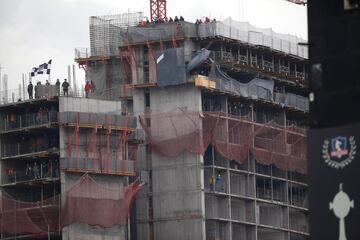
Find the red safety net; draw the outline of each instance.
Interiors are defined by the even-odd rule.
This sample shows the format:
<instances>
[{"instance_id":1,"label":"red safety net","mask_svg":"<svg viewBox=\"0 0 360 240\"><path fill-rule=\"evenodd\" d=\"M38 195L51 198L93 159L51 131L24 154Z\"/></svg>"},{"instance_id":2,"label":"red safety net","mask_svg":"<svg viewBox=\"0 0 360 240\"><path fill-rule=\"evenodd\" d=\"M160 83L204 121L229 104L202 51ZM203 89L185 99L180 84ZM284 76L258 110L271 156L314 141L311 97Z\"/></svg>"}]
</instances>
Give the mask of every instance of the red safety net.
<instances>
[{"instance_id":1,"label":"red safety net","mask_svg":"<svg viewBox=\"0 0 360 240\"><path fill-rule=\"evenodd\" d=\"M177 109L166 113L148 114L140 116L140 122L146 133L147 139L154 152L159 155L169 157L175 157L185 151L203 155L209 145L214 146L215 150L228 159L243 163L250 152L257 162L267 165L273 164L283 170L290 171L294 171L305 174L307 170L306 153L306 140L305 129L293 126L289 127L281 126L272 122L262 123L257 123L252 121L249 115L243 117L227 115L220 112L204 112L188 111L184 109Z\"/></svg>"},{"instance_id":2,"label":"red safety net","mask_svg":"<svg viewBox=\"0 0 360 240\"><path fill-rule=\"evenodd\" d=\"M0 210L1 224L0 233L6 236L15 236L31 234L38 235L42 235L50 233L57 233L64 227L77 222L99 227L108 228L118 225L125 225L127 220L131 205L137 193L142 186L137 182L125 187L111 188L111 189L101 185L88 175L84 175L78 182L62 195L58 195L42 201L34 202L24 202L18 201L9 196L3 195L0 198ZM60 211L61 198L64 198L64 204Z\"/></svg>"},{"instance_id":3,"label":"red safety net","mask_svg":"<svg viewBox=\"0 0 360 240\"><path fill-rule=\"evenodd\" d=\"M65 204L64 209L62 212L62 225L66 226L76 222L84 223L89 225L110 228L117 225L122 225L126 224L127 219L132 201L133 201L136 194L140 189L140 184L136 183L130 185L126 187L118 188L107 188L96 183L92 178L86 175L78 183L68 191L65 197Z\"/></svg>"},{"instance_id":4,"label":"red safety net","mask_svg":"<svg viewBox=\"0 0 360 240\"><path fill-rule=\"evenodd\" d=\"M0 201L1 207L0 211L1 221L1 233L10 236L14 235L29 234L44 234L48 232L57 232L59 229L59 209L60 197L59 195L40 202L31 203L29 202L16 201L11 197L5 194L0 197L1 203Z\"/></svg>"}]
</instances>

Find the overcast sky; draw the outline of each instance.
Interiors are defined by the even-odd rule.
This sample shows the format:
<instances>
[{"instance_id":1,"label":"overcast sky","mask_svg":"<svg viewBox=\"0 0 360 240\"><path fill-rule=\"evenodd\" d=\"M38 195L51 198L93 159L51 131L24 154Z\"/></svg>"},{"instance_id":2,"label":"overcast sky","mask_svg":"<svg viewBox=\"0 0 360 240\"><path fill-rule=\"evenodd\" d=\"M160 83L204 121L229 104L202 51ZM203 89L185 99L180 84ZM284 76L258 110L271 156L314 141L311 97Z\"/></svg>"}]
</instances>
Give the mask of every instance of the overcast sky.
<instances>
[{"instance_id":1,"label":"overcast sky","mask_svg":"<svg viewBox=\"0 0 360 240\"><path fill-rule=\"evenodd\" d=\"M67 78L67 65L74 64L74 47L89 47L89 16L142 11L149 17L149 0L17 0L0 0L0 63L3 68L1 72L9 75L9 89L16 89L21 82L22 74L30 72L32 68L53 58L52 72L51 76L52 80ZM307 39L307 22L306 7L297 5L281 0L224 0L220 1L212 0L167 0L167 8L168 16L182 15L186 20L193 21L197 18L207 16L221 20L231 16L235 20L247 21L256 26L270 28L277 32L293 34ZM77 68L78 83L83 84L84 78L82 70ZM43 80L46 78L41 76L36 79Z\"/></svg>"}]
</instances>

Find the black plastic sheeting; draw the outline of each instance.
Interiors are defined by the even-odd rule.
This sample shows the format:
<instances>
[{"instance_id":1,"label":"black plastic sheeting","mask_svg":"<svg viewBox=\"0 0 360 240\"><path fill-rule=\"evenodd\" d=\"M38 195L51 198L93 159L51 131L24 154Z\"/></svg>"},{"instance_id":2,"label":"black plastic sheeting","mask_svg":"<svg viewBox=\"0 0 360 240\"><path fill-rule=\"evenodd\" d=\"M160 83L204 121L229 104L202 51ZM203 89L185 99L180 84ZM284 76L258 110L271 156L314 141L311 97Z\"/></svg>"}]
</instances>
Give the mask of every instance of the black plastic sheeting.
<instances>
[{"instance_id":1,"label":"black plastic sheeting","mask_svg":"<svg viewBox=\"0 0 360 240\"><path fill-rule=\"evenodd\" d=\"M216 87L222 91L227 92L249 98L257 99L258 98L264 99L270 101L274 101L273 93L274 87L274 80L267 80L256 78L253 79L247 83L242 83L232 78L222 71L218 65L213 61L211 68L210 74L209 75L210 79L214 79L216 82Z\"/></svg>"},{"instance_id":2,"label":"black plastic sheeting","mask_svg":"<svg viewBox=\"0 0 360 240\"><path fill-rule=\"evenodd\" d=\"M163 52L158 54L157 59L157 83L159 87L163 87L183 84L186 83L186 70L185 63L184 48L171 48L173 49L168 49Z\"/></svg>"},{"instance_id":3,"label":"black plastic sheeting","mask_svg":"<svg viewBox=\"0 0 360 240\"><path fill-rule=\"evenodd\" d=\"M193 69L200 66L203 63L208 59L211 53L211 51L204 48L203 48L199 51L198 51L196 55L191 60L188 64L187 67L187 72L189 72Z\"/></svg>"},{"instance_id":4,"label":"black plastic sheeting","mask_svg":"<svg viewBox=\"0 0 360 240\"><path fill-rule=\"evenodd\" d=\"M307 97L302 96L292 93L284 93L274 92L274 80L267 79L253 78L249 82L245 83L240 82L229 76L224 72L221 69L215 62L213 62L209 76L209 78L216 81L216 88L222 91L252 99L262 99L280 104L282 106L289 106L305 111L309 111L309 101Z\"/></svg>"}]
</instances>

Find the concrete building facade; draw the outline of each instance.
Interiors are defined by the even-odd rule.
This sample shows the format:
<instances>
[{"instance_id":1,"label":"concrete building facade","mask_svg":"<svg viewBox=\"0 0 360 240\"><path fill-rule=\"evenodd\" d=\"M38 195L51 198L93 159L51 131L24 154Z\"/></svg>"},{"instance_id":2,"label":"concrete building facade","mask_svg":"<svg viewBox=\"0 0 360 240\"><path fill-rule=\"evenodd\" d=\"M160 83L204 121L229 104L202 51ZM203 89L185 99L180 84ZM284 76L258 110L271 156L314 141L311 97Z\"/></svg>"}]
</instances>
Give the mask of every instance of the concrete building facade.
<instances>
[{"instance_id":1,"label":"concrete building facade","mask_svg":"<svg viewBox=\"0 0 360 240\"><path fill-rule=\"evenodd\" d=\"M76 50L76 61L87 69L87 80L99 85L103 82L107 83L99 93L94 92L92 97L100 97L103 92L111 92L111 96L122 100L128 112L137 116L146 133L147 143L139 146L137 172L146 184L138 194L132 214L132 239L202 239L210 239L280 239L293 240L308 239L308 219L306 171L306 125L308 109L307 86L307 48L297 44L304 41L293 36L278 34L268 29L260 29L248 24L227 19L222 22L213 22L197 24L182 22L120 26L108 22L106 17L98 17L97 27L112 28L114 32L91 41L91 51ZM119 53L110 50L108 43L115 33L120 38L113 42L119 48ZM90 27L91 36L100 36L94 28Z\"/></svg>"},{"instance_id":2,"label":"concrete building facade","mask_svg":"<svg viewBox=\"0 0 360 240\"><path fill-rule=\"evenodd\" d=\"M0 105L1 127L0 135L1 151L1 234L1 239L123 239L130 237L126 221L130 202L126 195L126 191L131 192L129 177L135 176L135 161L131 158L131 146L136 140L133 133L136 128L136 119L131 116L125 116L122 112L120 102L89 99L69 96L56 96L40 97L36 99L30 99L15 103ZM98 219L114 217L101 205L107 205L112 203L111 212L119 211L124 215L116 218L106 226L94 219L92 212L102 212L103 216L96 214Z\"/></svg>"}]
</instances>

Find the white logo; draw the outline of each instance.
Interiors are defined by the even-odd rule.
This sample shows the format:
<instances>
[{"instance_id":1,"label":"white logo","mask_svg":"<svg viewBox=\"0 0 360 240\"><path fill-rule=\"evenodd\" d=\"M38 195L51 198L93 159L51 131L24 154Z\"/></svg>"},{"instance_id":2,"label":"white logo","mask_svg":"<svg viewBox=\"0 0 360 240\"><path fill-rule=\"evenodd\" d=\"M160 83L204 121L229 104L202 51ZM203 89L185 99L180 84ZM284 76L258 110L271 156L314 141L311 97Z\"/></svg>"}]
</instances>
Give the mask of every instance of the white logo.
<instances>
[{"instance_id":1,"label":"white logo","mask_svg":"<svg viewBox=\"0 0 360 240\"><path fill-rule=\"evenodd\" d=\"M322 150L323 157L326 163L330 166L336 169L341 169L350 164L355 157L356 151L356 142L354 137L350 136L349 138L341 136L337 136L339 137L332 138L330 142L327 138L324 142ZM331 147L330 145L331 142Z\"/></svg>"},{"instance_id":2,"label":"white logo","mask_svg":"<svg viewBox=\"0 0 360 240\"><path fill-rule=\"evenodd\" d=\"M329 204L329 210L333 210L334 214L339 220L339 240L346 240L345 225L345 220L344 222L345 217L350 213L351 208L354 208L354 200L350 200L350 199L347 193L343 192L342 186L341 182L339 186L339 191L335 196L332 203L331 201Z\"/></svg>"}]
</instances>

